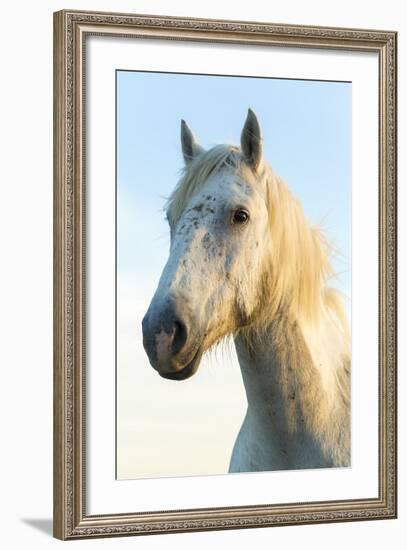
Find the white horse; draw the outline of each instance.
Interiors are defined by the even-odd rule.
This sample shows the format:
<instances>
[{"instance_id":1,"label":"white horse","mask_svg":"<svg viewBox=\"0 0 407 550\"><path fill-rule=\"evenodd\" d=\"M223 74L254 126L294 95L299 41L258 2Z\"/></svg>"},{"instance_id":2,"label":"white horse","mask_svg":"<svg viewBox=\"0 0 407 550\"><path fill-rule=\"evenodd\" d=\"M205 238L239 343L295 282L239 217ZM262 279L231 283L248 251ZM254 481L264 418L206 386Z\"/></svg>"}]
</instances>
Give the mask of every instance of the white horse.
<instances>
[{"instance_id":1,"label":"white horse","mask_svg":"<svg viewBox=\"0 0 407 550\"><path fill-rule=\"evenodd\" d=\"M181 137L185 166L184 173L167 204L167 215L171 232L170 255L143 323L144 346L151 364L164 378L182 381L196 372L203 354L227 335L233 335L247 396L248 408L232 452L229 472L240 472L349 466L350 459L350 338L341 298L337 291L326 286L331 272L328 247L323 235L306 221L301 205L292 196L284 183L263 159L261 130L256 115L250 109L241 136L241 148L221 144L206 151L199 145L185 122L181 122Z\"/></svg>"}]
</instances>

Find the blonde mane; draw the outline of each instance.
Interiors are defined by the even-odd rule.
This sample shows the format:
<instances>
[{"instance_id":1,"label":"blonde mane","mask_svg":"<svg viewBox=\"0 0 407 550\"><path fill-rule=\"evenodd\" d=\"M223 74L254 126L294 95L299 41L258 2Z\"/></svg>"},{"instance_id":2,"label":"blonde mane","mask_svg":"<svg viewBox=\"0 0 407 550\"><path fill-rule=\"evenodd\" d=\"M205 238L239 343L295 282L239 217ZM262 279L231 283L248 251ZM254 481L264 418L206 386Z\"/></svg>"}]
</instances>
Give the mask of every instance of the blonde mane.
<instances>
[{"instance_id":1,"label":"blonde mane","mask_svg":"<svg viewBox=\"0 0 407 550\"><path fill-rule=\"evenodd\" d=\"M260 314L257 318L257 323L264 325L265 321L270 320L282 309L294 319L301 319L307 323L316 325L322 320L321 316L329 315L347 337L347 322L342 303L342 297L338 291L326 285L333 272L330 261L331 248L320 228L310 226L299 201L295 199L282 179L274 173L268 162L263 160L256 175L247 165L239 148L228 145L218 145L199 155L186 166L178 183L166 204L167 217L171 226L175 225L180 218L190 199L205 183L210 176L226 168L239 175L249 185L264 185L270 228L270 238L265 256L264 278L258 290L258 302L262 305ZM266 300L269 307L263 308Z\"/></svg>"}]
</instances>

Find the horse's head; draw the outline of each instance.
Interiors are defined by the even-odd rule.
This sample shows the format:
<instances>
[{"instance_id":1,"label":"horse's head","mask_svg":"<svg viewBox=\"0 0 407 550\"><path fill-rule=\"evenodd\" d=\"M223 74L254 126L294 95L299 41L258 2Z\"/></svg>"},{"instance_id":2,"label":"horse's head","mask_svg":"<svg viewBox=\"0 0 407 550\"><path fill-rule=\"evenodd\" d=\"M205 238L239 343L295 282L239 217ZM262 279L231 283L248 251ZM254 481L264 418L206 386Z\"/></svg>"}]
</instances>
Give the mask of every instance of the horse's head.
<instances>
[{"instance_id":1,"label":"horse's head","mask_svg":"<svg viewBox=\"0 0 407 550\"><path fill-rule=\"evenodd\" d=\"M197 143L185 122L181 122L181 137L185 166L184 174L168 203L167 216L171 231L170 255L149 308L143 320L143 342L151 364L163 377L176 380L186 379L196 372L203 353L222 338L250 324L261 299L259 285L262 272L264 243L267 239L268 223L263 172L261 133L256 115L250 109L241 136L241 148L219 145L206 151Z\"/></svg>"}]
</instances>

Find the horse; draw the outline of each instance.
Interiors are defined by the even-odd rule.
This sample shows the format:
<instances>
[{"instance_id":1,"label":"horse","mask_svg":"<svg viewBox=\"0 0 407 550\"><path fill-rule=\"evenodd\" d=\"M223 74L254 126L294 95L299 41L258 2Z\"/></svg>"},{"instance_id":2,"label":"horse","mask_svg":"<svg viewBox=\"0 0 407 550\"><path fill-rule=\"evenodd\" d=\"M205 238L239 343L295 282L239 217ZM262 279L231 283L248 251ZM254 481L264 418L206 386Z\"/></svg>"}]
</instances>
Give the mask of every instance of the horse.
<instances>
[{"instance_id":1,"label":"horse","mask_svg":"<svg viewBox=\"0 0 407 550\"><path fill-rule=\"evenodd\" d=\"M263 157L263 139L258 117L250 108L241 133L240 147L232 145L217 145L207 150L199 144L185 121L181 120L181 141L184 164L181 178L166 203L166 214L170 229L170 253L151 303L142 322L143 344L151 365L165 379L180 381L191 377L198 369L203 354L229 336L234 341L247 398L247 410L231 454L229 472L244 472L348 467L350 463L350 335L341 292L327 285L332 275L330 244L320 229L309 224L300 203Z\"/></svg>"}]
</instances>

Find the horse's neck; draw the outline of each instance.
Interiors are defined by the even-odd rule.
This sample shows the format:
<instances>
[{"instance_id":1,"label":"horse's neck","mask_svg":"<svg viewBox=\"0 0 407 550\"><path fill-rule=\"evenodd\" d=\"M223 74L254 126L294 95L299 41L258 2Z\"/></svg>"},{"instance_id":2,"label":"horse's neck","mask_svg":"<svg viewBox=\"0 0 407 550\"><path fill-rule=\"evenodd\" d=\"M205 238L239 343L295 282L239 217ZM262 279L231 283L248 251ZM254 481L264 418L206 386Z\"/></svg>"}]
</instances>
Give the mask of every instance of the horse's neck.
<instances>
[{"instance_id":1,"label":"horse's neck","mask_svg":"<svg viewBox=\"0 0 407 550\"><path fill-rule=\"evenodd\" d=\"M235 341L248 401L248 410L246 420L246 435L242 433L242 438L253 437L262 439L262 447L271 444L275 462L286 461L280 467L299 468L349 464L349 428L348 375L343 363L344 357L329 358L332 364L314 364L321 361L329 361L323 352L315 354L315 350L310 350L299 323L282 316L274 320L261 336L255 336L248 331L237 336ZM320 336L325 339L328 335L326 329Z\"/></svg>"}]
</instances>

